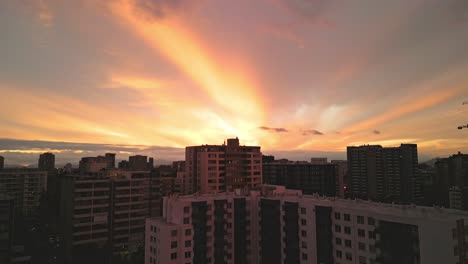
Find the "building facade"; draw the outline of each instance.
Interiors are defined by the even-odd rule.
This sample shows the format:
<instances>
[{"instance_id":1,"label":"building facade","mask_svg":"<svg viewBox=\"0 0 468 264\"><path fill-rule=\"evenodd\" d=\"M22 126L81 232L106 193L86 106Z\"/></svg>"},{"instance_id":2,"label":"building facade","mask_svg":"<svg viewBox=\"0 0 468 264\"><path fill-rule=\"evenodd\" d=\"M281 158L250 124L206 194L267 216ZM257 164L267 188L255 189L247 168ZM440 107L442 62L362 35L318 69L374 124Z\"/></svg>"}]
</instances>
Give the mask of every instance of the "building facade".
<instances>
[{"instance_id":1,"label":"building facade","mask_svg":"<svg viewBox=\"0 0 468 264\"><path fill-rule=\"evenodd\" d=\"M423 182L417 170L418 164L417 144L401 144L401 147L396 147L384 148L379 145L368 145L356 147L352 146L347 148L348 164L348 173L350 182L349 186L349 192L351 197L374 200L383 202L412 203L420 204L423 202L422 191Z\"/></svg>"},{"instance_id":2,"label":"building facade","mask_svg":"<svg viewBox=\"0 0 468 264\"><path fill-rule=\"evenodd\" d=\"M240 188L250 188L258 185L262 183L262 154L259 146L240 146L238 138L227 140L227 144L219 145L207 145L186 147L186 160L185 165L186 167L183 180L183 190L184 194L191 194L196 192L203 193L207 193L231 191Z\"/></svg>"},{"instance_id":3,"label":"building facade","mask_svg":"<svg viewBox=\"0 0 468 264\"><path fill-rule=\"evenodd\" d=\"M13 244L14 218L14 200L9 196L0 192L0 263L9 263L11 255L11 252Z\"/></svg>"},{"instance_id":4,"label":"building facade","mask_svg":"<svg viewBox=\"0 0 468 264\"><path fill-rule=\"evenodd\" d=\"M51 171L55 170L55 155L52 153L44 153L39 156L38 165L39 170L47 171Z\"/></svg>"},{"instance_id":5,"label":"building facade","mask_svg":"<svg viewBox=\"0 0 468 264\"><path fill-rule=\"evenodd\" d=\"M168 184L166 178L158 176L155 172L143 171L115 170L106 170L94 175L70 175L63 177L61 181L60 214L59 218L61 225L60 231L65 249L63 259L64 263L84 263L88 260L82 258L90 257L103 263L113 256L131 255L144 247L144 222L146 218L161 215L161 207L162 197L172 192L170 188L175 185Z\"/></svg>"},{"instance_id":6,"label":"building facade","mask_svg":"<svg viewBox=\"0 0 468 264\"><path fill-rule=\"evenodd\" d=\"M4 167L4 157L2 156L0 156L0 169L3 169Z\"/></svg>"},{"instance_id":7,"label":"building facade","mask_svg":"<svg viewBox=\"0 0 468 264\"><path fill-rule=\"evenodd\" d=\"M37 217L41 194L47 191L47 172L34 169L4 169L0 171L0 193L10 196L14 201L15 212L25 217L25 219Z\"/></svg>"},{"instance_id":8,"label":"building facade","mask_svg":"<svg viewBox=\"0 0 468 264\"><path fill-rule=\"evenodd\" d=\"M263 164L263 183L273 185L283 185L288 189L300 190L305 194L312 194L316 193L323 195L334 197L337 193L337 165L333 164L309 163L300 163L288 161L282 161L281 160Z\"/></svg>"},{"instance_id":9,"label":"building facade","mask_svg":"<svg viewBox=\"0 0 468 264\"><path fill-rule=\"evenodd\" d=\"M458 153L447 158L439 159L435 164L435 175L433 185L433 191L435 198L435 204L447 207L459 209L468 210L468 154Z\"/></svg>"},{"instance_id":10,"label":"building facade","mask_svg":"<svg viewBox=\"0 0 468 264\"><path fill-rule=\"evenodd\" d=\"M385 204L359 200L345 200L306 195L276 186L262 186L248 193L227 193L195 196L169 197L164 200L164 217L146 219L145 264L166 263L164 264L247 263L321 263L325 264L342 263L348 264L395 263L433 264L446 263L467 263L465 228L468 228L468 213L454 210L391 204Z\"/></svg>"}]
</instances>

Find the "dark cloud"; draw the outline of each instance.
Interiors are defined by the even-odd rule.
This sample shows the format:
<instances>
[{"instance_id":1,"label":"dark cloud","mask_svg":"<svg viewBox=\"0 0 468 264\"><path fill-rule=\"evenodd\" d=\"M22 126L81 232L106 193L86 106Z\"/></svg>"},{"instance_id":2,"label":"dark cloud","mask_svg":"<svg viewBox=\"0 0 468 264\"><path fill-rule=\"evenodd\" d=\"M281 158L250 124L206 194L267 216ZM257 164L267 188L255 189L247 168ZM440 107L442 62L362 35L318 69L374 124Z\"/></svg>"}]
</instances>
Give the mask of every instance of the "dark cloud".
<instances>
[{"instance_id":1,"label":"dark cloud","mask_svg":"<svg viewBox=\"0 0 468 264\"><path fill-rule=\"evenodd\" d=\"M302 135L306 136L309 135L324 135L323 133L317 130L311 129L309 130L304 130L302 131Z\"/></svg>"},{"instance_id":2,"label":"dark cloud","mask_svg":"<svg viewBox=\"0 0 468 264\"><path fill-rule=\"evenodd\" d=\"M377 130L373 130L372 133L374 134L378 134L376 135L381 134L381 131Z\"/></svg>"},{"instance_id":3,"label":"dark cloud","mask_svg":"<svg viewBox=\"0 0 468 264\"><path fill-rule=\"evenodd\" d=\"M281 133L288 132L288 130L284 128L273 128L264 126L260 126L262 127L259 127L259 129L272 132Z\"/></svg>"},{"instance_id":4,"label":"dark cloud","mask_svg":"<svg viewBox=\"0 0 468 264\"><path fill-rule=\"evenodd\" d=\"M127 159L129 155L134 155L138 154L150 156L156 158L156 163L163 164L169 161L184 159L185 150L182 148L178 148L163 146L126 145L84 143L31 140L0 139L0 155L5 157L7 165L12 165L25 164L32 165L37 164L38 157L41 152L53 152L56 156L56 161L58 166L68 163L77 164L81 157L102 155L107 152L112 152L117 154L117 160Z\"/></svg>"},{"instance_id":5,"label":"dark cloud","mask_svg":"<svg viewBox=\"0 0 468 264\"><path fill-rule=\"evenodd\" d=\"M202 1L184 0L139 0L136 2L136 6L139 12L140 11L149 19L160 19L170 14L191 11L195 5L200 3Z\"/></svg>"}]
</instances>

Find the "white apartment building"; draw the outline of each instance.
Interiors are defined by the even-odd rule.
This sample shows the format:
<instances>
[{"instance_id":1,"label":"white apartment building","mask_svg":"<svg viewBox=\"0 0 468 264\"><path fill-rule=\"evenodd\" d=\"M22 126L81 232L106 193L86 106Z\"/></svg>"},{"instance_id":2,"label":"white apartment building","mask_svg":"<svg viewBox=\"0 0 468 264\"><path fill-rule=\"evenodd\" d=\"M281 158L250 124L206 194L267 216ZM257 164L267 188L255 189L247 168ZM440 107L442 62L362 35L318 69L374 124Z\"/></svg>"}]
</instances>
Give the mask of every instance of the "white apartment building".
<instances>
[{"instance_id":1,"label":"white apartment building","mask_svg":"<svg viewBox=\"0 0 468 264\"><path fill-rule=\"evenodd\" d=\"M359 200L346 200L320 197L312 195L302 195L300 191L288 190L281 186L262 185L246 193L239 192L194 196L173 196L164 198L163 217L146 219L145 263L149 264L248 263L301 263L360 264L383 263L420 263L429 264L450 263L457 264L467 263L467 251L465 229L468 229L468 212L449 209L385 204Z\"/></svg>"}]
</instances>

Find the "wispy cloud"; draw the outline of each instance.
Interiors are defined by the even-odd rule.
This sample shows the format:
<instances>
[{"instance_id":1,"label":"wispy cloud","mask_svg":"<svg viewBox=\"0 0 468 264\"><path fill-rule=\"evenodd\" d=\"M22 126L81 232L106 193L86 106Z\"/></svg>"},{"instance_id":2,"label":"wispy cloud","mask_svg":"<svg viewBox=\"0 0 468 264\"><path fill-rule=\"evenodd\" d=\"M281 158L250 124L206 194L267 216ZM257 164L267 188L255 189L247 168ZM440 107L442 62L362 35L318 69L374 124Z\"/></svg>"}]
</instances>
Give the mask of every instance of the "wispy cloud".
<instances>
[{"instance_id":1,"label":"wispy cloud","mask_svg":"<svg viewBox=\"0 0 468 264\"><path fill-rule=\"evenodd\" d=\"M377 130L373 130L372 133L374 134L378 134L376 135L381 134L381 131Z\"/></svg>"},{"instance_id":2,"label":"wispy cloud","mask_svg":"<svg viewBox=\"0 0 468 264\"><path fill-rule=\"evenodd\" d=\"M279 133L283 133L288 132L288 130L284 128L274 128L270 127L262 126L260 127L259 128L259 129L267 131Z\"/></svg>"},{"instance_id":3,"label":"wispy cloud","mask_svg":"<svg viewBox=\"0 0 468 264\"><path fill-rule=\"evenodd\" d=\"M308 129L310 130L304 130L302 131L302 135L306 136L309 135L323 135L325 134L317 130L313 129Z\"/></svg>"}]
</instances>

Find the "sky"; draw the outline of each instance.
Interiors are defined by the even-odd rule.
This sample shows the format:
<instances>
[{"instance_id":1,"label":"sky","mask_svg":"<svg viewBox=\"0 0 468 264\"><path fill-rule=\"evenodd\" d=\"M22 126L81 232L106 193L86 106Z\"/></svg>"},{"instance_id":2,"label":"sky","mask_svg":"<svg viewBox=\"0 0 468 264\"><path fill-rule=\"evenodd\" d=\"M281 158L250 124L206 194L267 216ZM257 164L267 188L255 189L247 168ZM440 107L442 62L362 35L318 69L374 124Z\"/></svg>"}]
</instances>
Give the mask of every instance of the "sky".
<instances>
[{"instance_id":1,"label":"sky","mask_svg":"<svg viewBox=\"0 0 468 264\"><path fill-rule=\"evenodd\" d=\"M126 0L7 0L0 3L0 155L5 156L7 164L32 164L41 152L55 152L59 161L77 162L80 157L115 152L120 159L138 153L152 155L158 160L183 159L185 145L222 144L226 138L239 137L241 144L261 146L264 153L284 158L307 160L312 156L328 156L332 158L345 158L346 146L368 144L396 146L402 143L417 143L421 160L450 155L459 151L468 153L468 129L458 130L458 126L468 123L468 93L468 0L397 0L391 1L295 0Z\"/></svg>"}]
</instances>

